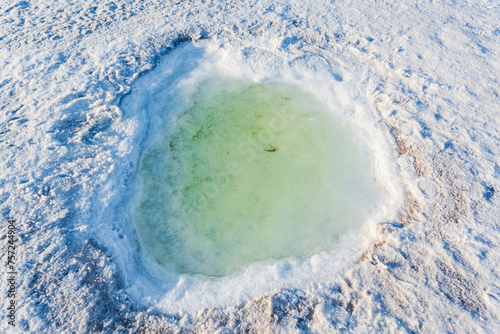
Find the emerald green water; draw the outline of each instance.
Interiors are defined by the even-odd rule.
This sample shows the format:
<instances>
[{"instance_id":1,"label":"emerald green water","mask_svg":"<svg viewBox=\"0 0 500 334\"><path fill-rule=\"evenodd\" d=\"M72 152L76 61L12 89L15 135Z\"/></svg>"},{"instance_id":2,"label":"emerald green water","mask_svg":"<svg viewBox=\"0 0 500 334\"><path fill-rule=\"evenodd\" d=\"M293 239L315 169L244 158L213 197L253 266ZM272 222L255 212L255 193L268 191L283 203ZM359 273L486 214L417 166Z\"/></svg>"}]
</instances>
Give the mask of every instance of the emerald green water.
<instances>
[{"instance_id":1,"label":"emerald green water","mask_svg":"<svg viewBox=\"0 0 500 334\"><path fill-rule=\"evenodd\" d=\"M134 214L134 222L143 247L151 258L164 267L173 268L176 272L219 276L233 273L256 261L294 256L303 257L334 247L344 232L363 223L365 210L374 203L376 196L375 186L368 172L368 166L353 143L351 133L335 121L330 111L312 96L294 87L275 84L259 84L215 79L201 84L188 105L176 118L174 128L145 153L140 169L140 198Z\"/></svg>"}]
</instances>

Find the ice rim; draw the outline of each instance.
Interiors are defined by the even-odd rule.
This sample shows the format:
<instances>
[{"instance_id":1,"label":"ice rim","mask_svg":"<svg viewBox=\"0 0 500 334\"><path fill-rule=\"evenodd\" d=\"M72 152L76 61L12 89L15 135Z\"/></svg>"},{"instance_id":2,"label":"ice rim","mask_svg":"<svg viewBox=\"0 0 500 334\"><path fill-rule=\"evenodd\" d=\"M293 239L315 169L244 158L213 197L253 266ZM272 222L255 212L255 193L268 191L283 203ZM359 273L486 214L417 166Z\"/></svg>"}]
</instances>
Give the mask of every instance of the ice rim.
<instances>
[{"instance_id":1,"label":"ice rim","mask_svg":"<svg viewBox=\"0 0 500 334\"><path fill-rule=\"evenodd\" d=\"M326 64L323 58L293 65L286 54L270 54L264 50L255 49L241 53L241 45L219 45L207 40L193 43L185 43L163 58L154 69L140 78L134 85L132 92L122 102L120 106L125 113L134 114L140 113L142 127L138 156L139 162L143 153L172 126L174 117L183 107L200 82L213 77L223 77L238 80L258 82L277 82L295 86L315 96L331 110L334 116L350 127L355 136L355 143L370 163L370 172L380 190L380 197L363 224L344 235L341 242L331 251L325 251L304 259L291 258L279 260L267 260L252 264L241 272L219 278L211 278L200 275L178 274L166 271L155 264L147 255L131 252L125 244L119 247L123 254L115 254L130 259L122 262L132 264L123 268L131 279L129 293L137 300L171 313L180 311L197 312L206 308L236 305L263 294L279 291L286 288L308 288L328 282L330 278L356 262L371 243L377 240L376 228L378 222L394 220L398 211L403 206L404 192L391 147L389 134L368 104L358 93L364 79L355 71L339 70L331 75L337 60L331 59ZM130 229L128 238L140 245L133 227L131 213L137 201L139 183L137 173L113 211L120 213L113 221L126 221ZM171 102L167 105L170 117L165 118L164 103L156 104L150 101L164 100L166 95Z\"/></svg>"}]
</instances>

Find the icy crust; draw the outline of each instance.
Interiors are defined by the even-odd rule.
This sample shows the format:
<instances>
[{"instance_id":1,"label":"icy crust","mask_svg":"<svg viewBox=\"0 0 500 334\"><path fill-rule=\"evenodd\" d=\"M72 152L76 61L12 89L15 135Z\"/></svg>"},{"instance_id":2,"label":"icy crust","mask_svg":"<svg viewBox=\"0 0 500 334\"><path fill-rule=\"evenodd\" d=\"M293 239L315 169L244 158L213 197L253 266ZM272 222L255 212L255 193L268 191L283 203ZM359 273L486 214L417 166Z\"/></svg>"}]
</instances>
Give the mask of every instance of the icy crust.
<instances>
[{"instance_id":1,"label":"icy crust","mask_svg":"<svg viewBox=\"0 0 500 334\"><path fill-rule=\"evenodd\" d=\"M294 1L164 3L126 1L110 3L38 1L9 4L1 7L0 66L0 152L0 209L3 219L17 218L20 238L17 325L14 330L2 321L1 332L189 332L308 332L500 332L500 316L498 198L500 170L497 106L499 102L499 6L485 2L377 2L356 1L331 3ZM125 195L134 195L131 183L148 129L144 110L124 114L120 102L141 74L153 68L184 40L212 39L211 44L232 48L243 57L259 54L260 61L280 74L286 58L318 69L318 73L343 84L355 77L349 93L370 106L346 116L356 126L379 127L392 144L376 153L381 161L390 161L392 151L398 167L388 172L405 183L405 205L392 220L386 211L387 222L366 235L376 235L378 241L359 250L364 256L346 256L353 264L346 269L329 261L314 273L325 274L314 283L280 280L280 285L256 289L239 304L224 299L222 305L197 312L180 311L180 304L162 305L162 292L180 281L147 273L141 262L125 210L113 211ZM187 302L199 295L186 280L186 288L174 298ZM1 295L0 304L6 305L6 294ZM300 271L302 266L291 263L293 270ZM6 279L0 287L6 291Z\"/></svg>"},{"instance_id":2,"label":"icy crust","mask_svg":"<svg viewBox=\"0 0 500 334\"><path fill-rule=\"evenodd\" d=\"M404 197L401 186L397 181L396 168L388 148L389 136L378 128L365 101L350 92L355 92L359 79L352 73L341 71L345 78L340 81L340 73L333 77L328 73L337 62L334 58L326 64L311 56L298 60L284 52L273 54L256 49L243 55L239 51L247 45L222 46L207 41L193 45L188 44L175 50L149 73L138 80L135 86L140 93L132 93L123 100L122 108L126 114L141 109L151 120L144 148L154 146L164 139L165 133L175 126L174 122L179 111L189 104L187 100L205 79L220 76L237 80L250 80L258 82L283 82L300 87L321 99L337 117L356 129L358 145L367 161L373 161L371 175L382 190L382 200L369 207L370 218L362 228L352 229L340 246L328 252L322 252L305 260L292 258L280 261L266 261L249 266L243 272L216 280L190 275L177 275L173 273L155 272L151 269L154 265L146 255L141 259L151 274L156 277L153 281L156 287L161 280L165 282L161 293L156 292L151 297L158 301L157 306L169 312L184 311L198 311L204 308L239 303L257 295L291 286L310 286L328 281L331 276L339 273L340 269L355 262L370 243L376 239L375 223L384 219L396 219L395 212L403 204L399 199ZM147 277L138 273L134 286L147 283ZM284 60L288 64L276 69L272 64ZM129 206L139 205L138 200L133 198ZM139 186L138 181L133 186L135 195ZM141 298L152 293L145 289ZM129 267L126 271L133 272L136 267ZM353 114L359 116L358 120L351 119ZM361 201L364 195L360 194L357 198Z\"/></svg>"}]
</instances>

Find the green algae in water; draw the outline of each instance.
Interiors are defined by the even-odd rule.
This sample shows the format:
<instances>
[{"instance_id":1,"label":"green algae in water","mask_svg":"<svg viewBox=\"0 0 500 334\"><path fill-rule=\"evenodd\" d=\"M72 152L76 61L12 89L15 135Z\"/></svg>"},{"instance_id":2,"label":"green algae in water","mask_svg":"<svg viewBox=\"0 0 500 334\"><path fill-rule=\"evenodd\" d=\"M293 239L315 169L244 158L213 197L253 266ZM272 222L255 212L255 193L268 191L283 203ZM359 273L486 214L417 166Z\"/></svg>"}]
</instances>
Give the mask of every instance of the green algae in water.
<instances>
[{"instance_id":1,"label":"green algae in water","mask_svg":"<svg viewBox=\"0 0 500 334\"><path fill-rule=\"evenodd\" d=\"M192 97L189 105L177 116L174 128L145 153L140 170L141 187L139 204L136 208L134 222L143 246L150 257L163 267L174 268L176 272L217 276L233 273L256 261L294 256L303 257L332 248L346 231L363 223L365 210L374 203L376 191L366 163L353 143L349 130L337 124L330 111L314 97L294 87L280 84L258 84L219 80L205 81Z\"/></svg>"}]
</instances>

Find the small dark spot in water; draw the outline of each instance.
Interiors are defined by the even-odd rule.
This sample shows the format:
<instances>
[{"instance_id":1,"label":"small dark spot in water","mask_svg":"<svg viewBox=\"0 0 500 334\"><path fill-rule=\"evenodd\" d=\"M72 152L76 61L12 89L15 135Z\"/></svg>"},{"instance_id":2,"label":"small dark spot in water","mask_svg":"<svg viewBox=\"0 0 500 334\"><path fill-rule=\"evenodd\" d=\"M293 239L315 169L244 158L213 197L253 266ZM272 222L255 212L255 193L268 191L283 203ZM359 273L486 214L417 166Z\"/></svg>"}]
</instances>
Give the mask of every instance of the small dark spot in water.
<instances>
[{"instance_id":1,"label":"small dark spot in water","mask_svg":"<svg viewBox=\"0 0 500 334\"><path fill-rule=\"evenodd\" d=\"M269 145L269 148L264 148L264 151L269 152L274 152L278 150L278 148L272 145Z\"/></svg>"}]
</instances>

